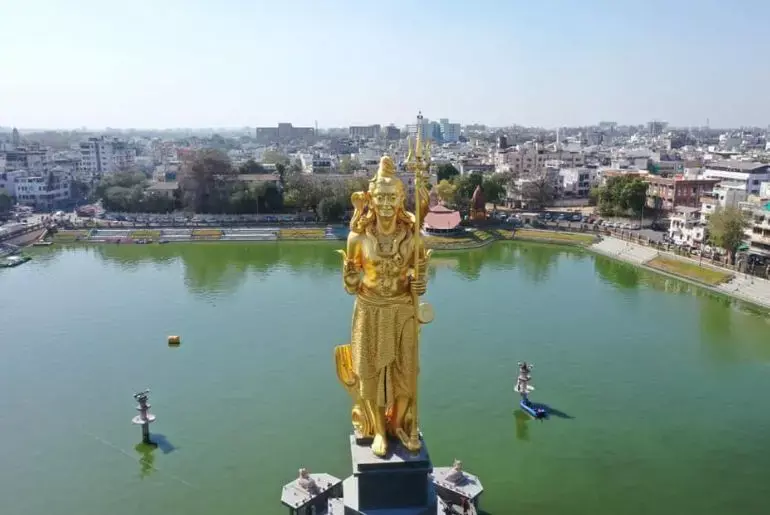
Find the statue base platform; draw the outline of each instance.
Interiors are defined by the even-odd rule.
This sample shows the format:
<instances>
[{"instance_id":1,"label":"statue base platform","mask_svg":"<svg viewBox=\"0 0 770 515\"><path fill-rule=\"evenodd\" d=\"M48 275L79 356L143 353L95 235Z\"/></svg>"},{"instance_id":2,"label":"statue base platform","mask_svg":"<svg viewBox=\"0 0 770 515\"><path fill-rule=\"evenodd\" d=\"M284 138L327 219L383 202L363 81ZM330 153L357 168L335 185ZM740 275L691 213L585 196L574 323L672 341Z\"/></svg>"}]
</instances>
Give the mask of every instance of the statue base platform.
<instances>
[{"instance_id":1,"label":"statue base platform","mask_svg":"<svg viewBox=\"0 0 770 515\"><path fill-rule=\"evenodd\" d=\"M389 454L383 458L375 456L368 445L360 443L361 439L354 435L350 435L350 445L353 475L343 481L343 497L329 504L329 514L360 515L432 515L438 513L435 489L431 479L433 467L424 441L421 436L422 447L419 452L412 453L396 440L389 441Z\"/></svg>"},{"instance_id":2,"label":"statue base platform","mask_svg":"<svg viewBox=\"0 0 770 515\"><path fill-rule=\"evenodd\" d=\"M465 472L461 481L450 481L452 470L449 466L434 469L424 440L420 434L422 446L420 452L412 453L399 442L394 440L389 442L389 454L382 459L373 454L368 443L363 445L355 434L349 437L353 474L342 481L326 474L311 474L319 488L312 494L301 489L296 480L284 486L281 499L291 515L325 514L330 515L442 515L446 513L463 513L460 507L464 501L469 501L472 515L476 513L483 488L477 477Z\"/></svg>"}]
</instances>

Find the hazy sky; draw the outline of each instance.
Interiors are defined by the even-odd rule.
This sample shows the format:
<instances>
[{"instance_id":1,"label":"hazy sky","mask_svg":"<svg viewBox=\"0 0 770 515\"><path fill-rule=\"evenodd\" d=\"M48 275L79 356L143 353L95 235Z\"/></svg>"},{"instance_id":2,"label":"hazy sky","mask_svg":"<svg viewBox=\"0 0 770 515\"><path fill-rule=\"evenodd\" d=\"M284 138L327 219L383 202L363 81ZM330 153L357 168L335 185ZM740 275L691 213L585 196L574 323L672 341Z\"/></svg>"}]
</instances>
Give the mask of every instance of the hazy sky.
<instances>
[{"instance_id":1,"label":"hazy sky","mask_svg":"<svg viewBox=\"0 0 770 515\"><path fill-rule=\"evenodd\" d=\"M408 123L420 108L428 119L444 117L463 123L542 125L548 127L589 124L604 120L639 124L656 118L678 125L703 125L708 117L712 126L764 125L770 124L770 0L560 0L412 0L41 0L0 0L0 126L37 127L225 127L273 125L280 121L325 127L375 123Z\"/></svg>"}]
</instances>

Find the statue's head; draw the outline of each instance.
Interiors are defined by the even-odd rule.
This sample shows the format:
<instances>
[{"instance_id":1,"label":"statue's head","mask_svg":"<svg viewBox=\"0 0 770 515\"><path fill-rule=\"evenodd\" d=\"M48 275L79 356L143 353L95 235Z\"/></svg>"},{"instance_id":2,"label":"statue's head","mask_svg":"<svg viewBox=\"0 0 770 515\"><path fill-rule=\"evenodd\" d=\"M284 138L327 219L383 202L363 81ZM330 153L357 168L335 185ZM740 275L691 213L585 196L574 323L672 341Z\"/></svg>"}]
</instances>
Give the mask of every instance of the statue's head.
<instances>
[{"instance_id":1,"label":"statue's head","mask_svg":"<svg viewBox=\"0 0 770 515\"><path fill-rule=\"evenodd\" d=\"M299 471L299 477L303 479L307 479L309 475L308 470L305 468L300 468Z\"/></svg>"},{"instance_id":2,"label":"statue's head","mask_svg":"<svg viewBox=\"0 0 770 515\"><path fill-rule=\"evenodd\" d=\"M388 156L383 156L380 161L378 170L374 178L370 181L368 195L371 206L375 212L376 216L386 219L394 218L404 209L405 195L405 189L403 183L396 175L396 168L392 159Z\"/></svg>"},{"instance_id":3,"label":"statue's head","mask_svg":"<svg viewBox=\"0 0 770 515\"><path fill-rule=\"evenodd\" d=\"M462 461L455 459L453 463L453 467L452 468L457 471L461 471L462 469Z\"/></svg>"}]
</instances>

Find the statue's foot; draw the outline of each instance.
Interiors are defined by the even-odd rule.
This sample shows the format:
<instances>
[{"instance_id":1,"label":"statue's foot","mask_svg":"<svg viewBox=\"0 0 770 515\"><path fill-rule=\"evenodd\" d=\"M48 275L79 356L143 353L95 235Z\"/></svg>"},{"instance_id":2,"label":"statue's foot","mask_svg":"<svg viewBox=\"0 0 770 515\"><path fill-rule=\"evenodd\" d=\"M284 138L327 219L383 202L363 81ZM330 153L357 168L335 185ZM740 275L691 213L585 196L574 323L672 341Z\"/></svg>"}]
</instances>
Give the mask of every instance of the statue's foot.
<instances>
[{"instance_id":1,"label":"statue's foot","mask_svg":"<svg viewBox=\"0 0 770 515\"><path fill-rule=\"evenodd\" d=\"M377 433L374 437L371 447L372 451L376 456L381 457L385 457L387 453L387 440L385 436Z\"/></svg>"},{"instance_id":2,"label":"statue's foot","mask_svg":"<svg viewBox=\"0 0 770 515\"><path fill-rule=\"evenodd\" d=\"M418 436L413 437L409 436L401 427L396 430L396 435L404 447L411 452L416 452L420 451L421 447L421 442Z\"/></svg>"}]
</instances>

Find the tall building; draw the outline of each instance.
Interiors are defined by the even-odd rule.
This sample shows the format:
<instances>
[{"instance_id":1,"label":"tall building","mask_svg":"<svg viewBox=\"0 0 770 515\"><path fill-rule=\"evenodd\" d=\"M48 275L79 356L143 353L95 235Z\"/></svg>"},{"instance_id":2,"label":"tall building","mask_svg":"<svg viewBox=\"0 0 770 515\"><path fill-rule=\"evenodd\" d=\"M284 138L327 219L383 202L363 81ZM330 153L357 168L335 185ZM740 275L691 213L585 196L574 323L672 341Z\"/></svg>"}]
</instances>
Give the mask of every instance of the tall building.
<instances>
[{"instance_id":1,"label":"tall building","mask_svg":"<svg viewBox=\"0 0 770 515\"><path fill-rule=\"evenodd\" d=\"M290 123L279 123L277 127L257 127L255 133L256 138L258 142L263 144L278 143L283 143L295 140L308 140L313 139L315 135L315 131L313 127L295 127Z\"/></svg>"},{"instance_id":2,"label":"tall building","mask_svg":"<svg viewBox=\"0 0 770 515\"><path fill-rule=\"evenodd\" d=\"M445 142L452 143L457 142L461 134L461 124L457 123L450 123L448 119L444 118L440 120L440 124L441 140Z\"/></svg>"},{"instance_id":3,"label":"tall building","mask_svg":"<svg viewBox=\"0 0 770 515\"><path fill-rule=\"evenodd\" d=\"M391 124L384 129L385 135L386 140L392 141L396 141L401 139L401 130L395 126Z\"/></svg>"},{"instance_id":4,"label":"tall building","mask_svg":"<svg viewBox=\"0 0 770 515\"><path fill-rule=\"evenodd\" d=\"M80 151L81 157L79 171L91 175L99 175L107 173L112 173L132 168L135 164L136 150L125 142L117 139L109 139L103 136L89 138L88 141L80 144Z\"/></svg>"},{"instance_id":5,"label":"tall building","mask_svg":"<svg viewBox=\"0 0 770 515\"><path fill-rule=\"evenodd\" d=\"M406 128L408 137L415 139L419 132L420 140L426 141L434 139L433 136L433 128L430 121L419 113L417 123L412 124L408 124Z\"/></svg>"},{"instance_id":6,"label":"tall building","mask_svg":"<svg viewBox=\"0 0 770 515\"><path fill-rule=\"evenodd\" d=\"M652 136L657 136L663 133L666 129L668 125L666 122L656 121L652 121L647 123L647 129L648 133Z\"/></svg>"},{"instance_id":7,"label":"tall building","mask_svg":"<svg viewBox=\"0 0 770 515\"><path fill-rule=\"evenodd\" d=\"M14 127L12 131L12 139L11 141L14 148L18 148L20 145L20 135L18 130Z\"/></svg>"},{"instance_id":8,"label":"tall building","mask_svg":"<svg viewBox=\"0 0 770 515\"><path fill-rule=\"evenodd\" d=\"M364 139L375 139L379 137L381 132L381 127L379 124L364 126L349 126L349 135L351 138Z\"/></svg>"}]
</instances>

